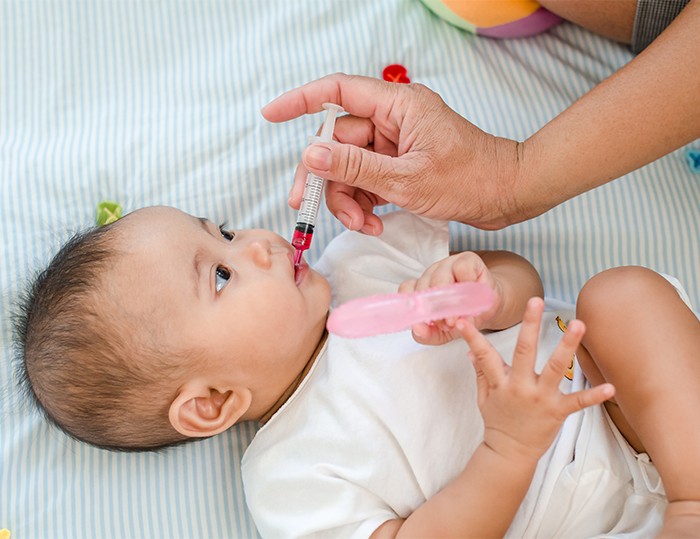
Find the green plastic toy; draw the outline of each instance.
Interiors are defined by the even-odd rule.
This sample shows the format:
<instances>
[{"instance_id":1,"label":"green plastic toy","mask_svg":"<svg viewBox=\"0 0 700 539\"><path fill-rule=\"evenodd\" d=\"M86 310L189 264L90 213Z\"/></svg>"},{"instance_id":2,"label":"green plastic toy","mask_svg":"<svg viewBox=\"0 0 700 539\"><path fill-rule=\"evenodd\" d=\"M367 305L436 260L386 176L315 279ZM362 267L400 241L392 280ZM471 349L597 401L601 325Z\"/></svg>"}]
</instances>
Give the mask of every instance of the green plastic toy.
<instances>
[{"instance_id":1,"label":"green plastic toy","mask_svg":"<svg viewBox=\"0 0 700 539\"><path fill-rule=\"evenodd\" d=\"M98 226L103 226L115 222L123 216L123 210L121 205L115 202L107 201L102 201L97 205L96 222Z\"/></svg>"}]
</instances>

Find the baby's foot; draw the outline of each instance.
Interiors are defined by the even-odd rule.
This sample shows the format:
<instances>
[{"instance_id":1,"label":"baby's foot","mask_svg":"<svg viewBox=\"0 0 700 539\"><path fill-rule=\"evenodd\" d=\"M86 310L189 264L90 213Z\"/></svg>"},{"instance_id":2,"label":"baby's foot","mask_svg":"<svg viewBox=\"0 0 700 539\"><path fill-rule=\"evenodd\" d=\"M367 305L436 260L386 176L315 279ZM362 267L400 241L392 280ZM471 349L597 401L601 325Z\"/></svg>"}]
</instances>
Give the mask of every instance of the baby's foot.
<instances>
[{"instance_id":1,"label":"baby's foot","mask_svg":"<svg viewBox=\"0 0 700 539\"><path fill-rule=\"evenodd\" d=\"M663 527L658 537L662 539L670 538L681 539L700 538L700 501L678 501L674 502L670 502L666 510Z\"/></svg>"}]
</instances>

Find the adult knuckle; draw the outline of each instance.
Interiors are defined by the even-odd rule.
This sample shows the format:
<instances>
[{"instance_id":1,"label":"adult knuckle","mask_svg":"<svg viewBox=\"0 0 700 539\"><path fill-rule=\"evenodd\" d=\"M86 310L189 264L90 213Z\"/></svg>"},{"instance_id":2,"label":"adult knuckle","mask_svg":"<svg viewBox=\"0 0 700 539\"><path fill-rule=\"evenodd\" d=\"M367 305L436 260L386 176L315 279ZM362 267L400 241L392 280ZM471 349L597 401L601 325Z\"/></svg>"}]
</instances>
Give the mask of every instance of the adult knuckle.
<instances>
[{"instance_id":1,"label":"adult knuckle","mask_svg":"<svg viewBox=\"0 0 700 539\"><path fill-rule=\"evenodd\" d=\"M363 163L363 155L361 151L354 152L348 147L343 147L341 154L341 159L339 164L340 168L339 172L347 184L354 186L358 184L364 170Z\"/></svg>"}]
</instances>

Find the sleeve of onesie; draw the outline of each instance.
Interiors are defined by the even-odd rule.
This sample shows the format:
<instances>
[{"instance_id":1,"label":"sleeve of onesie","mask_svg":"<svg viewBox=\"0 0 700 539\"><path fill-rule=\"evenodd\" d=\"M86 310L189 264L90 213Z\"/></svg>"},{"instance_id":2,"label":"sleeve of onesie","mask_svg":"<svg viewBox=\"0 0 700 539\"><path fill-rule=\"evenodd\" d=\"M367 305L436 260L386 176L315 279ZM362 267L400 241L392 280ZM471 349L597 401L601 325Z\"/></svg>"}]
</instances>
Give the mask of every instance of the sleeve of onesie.
<instances>
[{"instance_id":1,"label":"sleeve of onesie","mask_svg":"<svg viewBox=\"0 0 700 539\"><path fill-rule=\"evenodd\" d=\"M305 473L289 479L294 483L293 488L282 490L287 493L283 499L276 499L279 493L258 491L252 484L246 486L249 507L254 508L253 516L260 535L265 538L341 538L366 539L383 523L398 516L380 500L376 500L373 495L355 484L338 477L334 479L331 474ZM264 497L264 503L255 503L260 496Z\"/></svg>"},{"instance_id":2,"label":"sleeve of onesie","mask_svg":"<svg viewBox=\"0 0 700 539\"><path fill-rule=\"evenodd\" d=\"M400 283L408 279L419 277L427 267L449 255L449 231L447 222L426 219L401 210L383 216L384 232L378 237L347 231L335 238L326 249L314 268L326 277L331 287L333 296L332 306L336 306L350 300L363 295L395 292Z\"/></svg>"}]
</instances>

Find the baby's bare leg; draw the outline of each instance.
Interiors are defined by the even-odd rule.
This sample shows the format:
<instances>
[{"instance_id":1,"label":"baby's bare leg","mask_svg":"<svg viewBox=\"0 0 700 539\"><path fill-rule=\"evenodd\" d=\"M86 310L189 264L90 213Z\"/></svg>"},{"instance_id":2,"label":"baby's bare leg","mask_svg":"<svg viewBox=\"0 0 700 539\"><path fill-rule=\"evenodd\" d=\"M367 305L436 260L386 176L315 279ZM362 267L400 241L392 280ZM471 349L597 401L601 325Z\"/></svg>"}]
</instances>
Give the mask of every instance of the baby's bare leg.
<instances>
[{"instance_id":1,"label":"baby's bare leg","mask_svg":"<svg viewBox=\"0 0 700 539\"><path fill-rule=\"evenodd\" d=\"M579 360L592 383L611 382L616 386L615 403L606 406L619 429L636 449L646 451L654 463L662 479L669 503L663 532L690 537L700 536L700 422L697 418L700 408L700 321L682 301L673 287L662 277L653 271L637 267L625 267L606 271L592 278L581 291L577 304L577 317L586 322L587 330Z\"/></svg>"}]
</instances>

